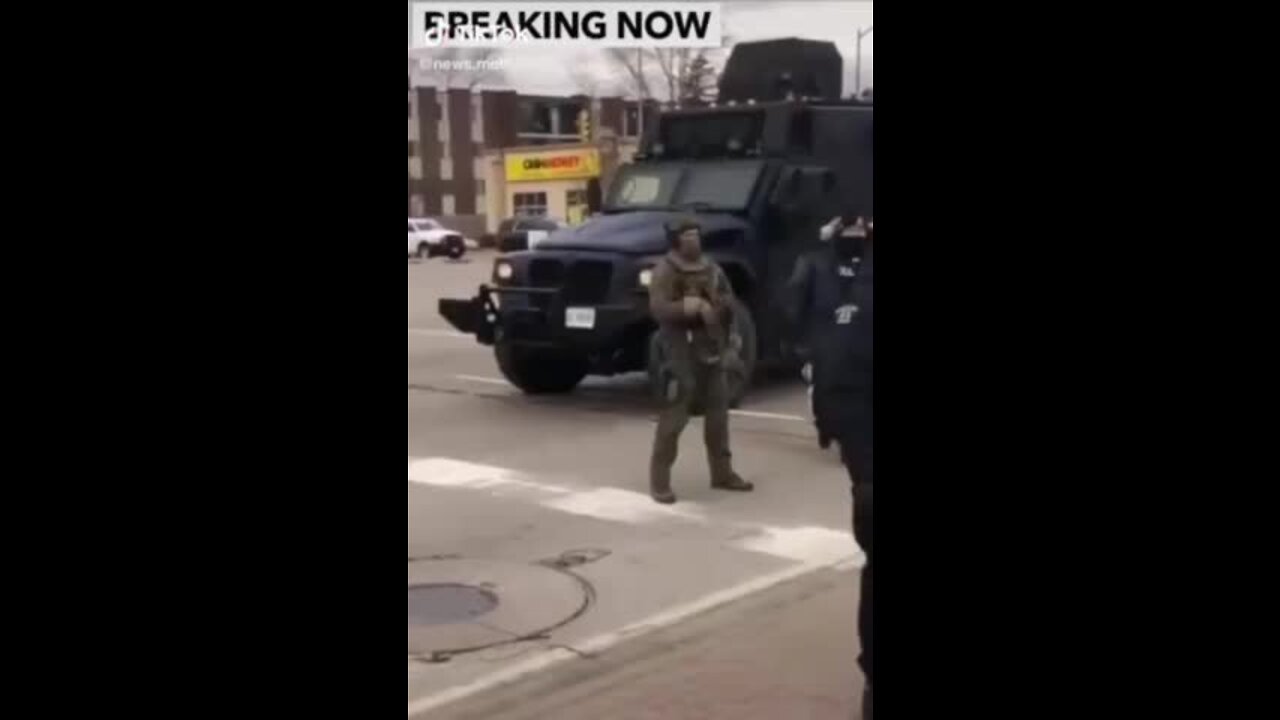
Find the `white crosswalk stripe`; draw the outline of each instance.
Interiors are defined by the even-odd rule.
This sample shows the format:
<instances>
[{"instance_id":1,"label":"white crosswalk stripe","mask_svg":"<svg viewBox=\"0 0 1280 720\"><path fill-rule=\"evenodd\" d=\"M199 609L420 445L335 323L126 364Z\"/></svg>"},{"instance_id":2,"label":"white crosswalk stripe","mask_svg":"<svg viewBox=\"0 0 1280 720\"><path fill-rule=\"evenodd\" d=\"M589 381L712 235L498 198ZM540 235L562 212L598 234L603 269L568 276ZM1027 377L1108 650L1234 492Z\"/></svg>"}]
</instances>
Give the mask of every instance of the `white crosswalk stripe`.
<instances>
[{"instance_id":1,"label":"white crosswalk stripe","mask_svg":"<svg viewBox=\"0 0 1280 720\"><path fill-rule=\"evenodd\" d=\"M644 493L612 487L585 486L566 481L546 482L532 475L507 468L480 464L444 457L408 460L408 482L419 486L471 490L484 493L490 497L520 501L572 515L610 522L638 525L669 523L690 523L723 529L723 536L731 538L730 545L741 550L769 555L811 566L828 566L861 562L862 553L849 532L818 526L788 527L719 519L712 516L709 508L688 501L671 507L656 504Z\"/></svg>"}]
</instances>

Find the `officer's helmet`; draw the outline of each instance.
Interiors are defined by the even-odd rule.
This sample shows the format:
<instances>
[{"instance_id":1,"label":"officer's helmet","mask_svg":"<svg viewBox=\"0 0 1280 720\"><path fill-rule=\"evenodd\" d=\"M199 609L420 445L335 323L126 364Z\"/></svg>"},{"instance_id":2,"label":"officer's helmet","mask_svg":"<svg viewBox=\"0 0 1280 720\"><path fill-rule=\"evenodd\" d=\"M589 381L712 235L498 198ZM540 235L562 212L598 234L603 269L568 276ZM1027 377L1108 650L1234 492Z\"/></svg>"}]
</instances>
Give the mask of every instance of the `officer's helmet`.
<instances>
[{"instance_id":1,"label":"officer's helmet","mask_svg":"<svg viewBox=\"0 0 1280 720\"><path fill-rule=\"evenodd\" d=\"M698 231L700 235L702 228L700 223L693 217L682 217L682 218L666 224L666 229L669 246L673 249L678 248L681 235L689 230Z\"/></svg>"}]
</instances>

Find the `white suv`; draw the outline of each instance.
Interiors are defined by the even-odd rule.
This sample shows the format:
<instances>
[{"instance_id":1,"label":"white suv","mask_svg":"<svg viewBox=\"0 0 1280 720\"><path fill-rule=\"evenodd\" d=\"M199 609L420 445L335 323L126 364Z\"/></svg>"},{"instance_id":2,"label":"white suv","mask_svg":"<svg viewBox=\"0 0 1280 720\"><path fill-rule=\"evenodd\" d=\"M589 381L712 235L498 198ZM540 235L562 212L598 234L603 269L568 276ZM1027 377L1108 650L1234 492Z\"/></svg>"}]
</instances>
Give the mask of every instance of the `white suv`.
<instances>
[{"instance_id":1,"label":"white suv","mask_svg":"<svg viewBox=\"0 0 1280 720\"><path fill-rule=\"evenodd\" d=\"M428 218L408 218L408 256L424 259L444 255L452 259L459 259L466 253L466 242L462 235L444 227L436 220Z\"/></svg>"}]
</instances>

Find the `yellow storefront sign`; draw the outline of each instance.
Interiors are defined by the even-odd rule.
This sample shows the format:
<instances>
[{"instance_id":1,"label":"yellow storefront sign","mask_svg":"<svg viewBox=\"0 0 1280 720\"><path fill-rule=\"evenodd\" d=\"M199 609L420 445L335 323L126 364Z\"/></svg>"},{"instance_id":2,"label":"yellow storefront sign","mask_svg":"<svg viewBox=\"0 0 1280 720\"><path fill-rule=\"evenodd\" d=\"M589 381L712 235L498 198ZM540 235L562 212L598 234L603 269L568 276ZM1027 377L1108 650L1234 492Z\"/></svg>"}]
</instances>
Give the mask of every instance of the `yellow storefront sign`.
<instances>
[{"instance_id":1,"label":"yellow storefront sign","mask_svg":"<svg viewBox=\"0 0 1280 720\"><path fill-rule=\"evenodd\" d=\"M505 159L506 177L508 182L585 179L599 176L600 170L599 152L595 149L581 149L507 154Z\"/></svg>"}]
</instances>

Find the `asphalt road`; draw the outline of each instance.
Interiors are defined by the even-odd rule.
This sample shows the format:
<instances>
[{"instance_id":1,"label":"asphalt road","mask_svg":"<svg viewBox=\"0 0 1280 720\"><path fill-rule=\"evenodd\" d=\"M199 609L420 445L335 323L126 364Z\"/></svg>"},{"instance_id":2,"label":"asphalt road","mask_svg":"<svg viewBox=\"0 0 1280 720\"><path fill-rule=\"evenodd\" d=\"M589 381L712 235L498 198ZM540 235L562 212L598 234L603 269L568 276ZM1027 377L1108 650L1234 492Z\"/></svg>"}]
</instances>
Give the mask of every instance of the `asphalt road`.
<instances>
[{"instance_id":1,"label":"asphalt road","mask_svg":"<svg viewBox=\"0 0 1280 720\"><path fill-rule=\"evenodd\" d=\"M655 419L642 376L589 380L571 396L529 399L501 379L490 349L452 331L435 310L437 298L470 296L489 275L493 254L482 251L457 264L437 259L408 266L408 552L410 588L464 585L483 588L496 608L479 609L476 620L417 627L411 618L408 666L409 716L432 717L454 702L476 698L502 685L600 654L635 637L680 624L711 609L729 605L820 569L855 566L861 556L850 535L847 482L835 454L819 450L806 415L806 397L798 382L775 385L754 392L732 418L738 471L759 488L751 495L725 494L709 489L699 421L690 424L673 480L682 502L668 509L647 499L647 460ZM433 657L429 650L493 646L484 650ZM549 570L546 561L569 560ZM553 628L531 640L521 637Z\"/></svg>"}]
</instances>

